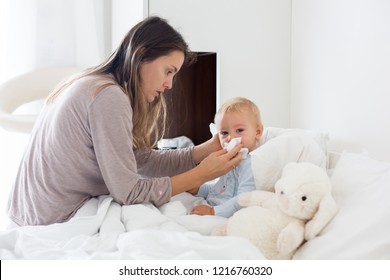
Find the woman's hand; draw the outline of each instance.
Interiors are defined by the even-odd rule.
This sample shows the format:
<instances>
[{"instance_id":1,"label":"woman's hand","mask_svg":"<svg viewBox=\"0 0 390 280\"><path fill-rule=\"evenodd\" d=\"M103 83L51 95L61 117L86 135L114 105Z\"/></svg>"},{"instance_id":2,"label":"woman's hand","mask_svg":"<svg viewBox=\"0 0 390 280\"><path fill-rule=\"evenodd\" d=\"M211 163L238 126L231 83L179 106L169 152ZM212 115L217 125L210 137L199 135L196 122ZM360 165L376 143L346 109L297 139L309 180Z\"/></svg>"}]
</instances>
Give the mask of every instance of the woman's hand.
<instances>
[{"instance_id":1,"label":"woman's hand","mask_svg":"<svg viewBox=\"0 0 390 280\"><path fill-rule=\"evenodd\" d=\"M213 152L220 150L222 148L220 142L218 134L215 134L212 138L205 142L201 144L194 147L192 152L193 160L198 163L200 162L209 155Z\"/></svg>"},{"instance_id":2,"label":"woman's hand","mask_svg":"<svg viewBox=\"0 0 390 280\"><path fill-rule=\"evenodd\" d=\"M192 209L191 214L200 215L214 215L214 208L207 205L197 205Z\"/></svg>"},{"instance_id":3,"label":"woman's hand","mask_svg":"<svg viewBox=\"0 0 390 280\"><path fill-rule=\"evenodd\" d=\"M241 154L239 152L243 145L239 144L230 151L229 152L225 149L221 149L217 151L212 153L203 160L194 168L183 173L171 177L171 183L172 191L171 195L175 195L185 191L190 191L192 194L197 189L203 184L214 179L219 177L225 174L231 170L239 164L242 158Z\"/></svg>"},{"instance_id":4,"label":"woman's hand","mask_svg":"<svg viewBox=\"0 0 390 280\"><path fill-rule=\"evenodd\" d=\"M208 143L209 147L209 148L211 151L212 152L217 151L221 149L222 149L221 143L219 137L219 135L218 134L214 134L214 136L205 143Z\"/></svg>"},{"instance_id":5,"label":"woman's hand","mask_svg":"<svg viewBox=\"0 0 390 280\"><path fill-rule=\"evenodd\" d=\"M200 174L204 176L205 182L219 177L225 174L237 166L240 162L242 158L241 154L239 152L243 145L239 144L230 151L228 153L225 148L218 151L212 153L203 160L195 169L199 169Z\"/></svg>"}]
</instances>

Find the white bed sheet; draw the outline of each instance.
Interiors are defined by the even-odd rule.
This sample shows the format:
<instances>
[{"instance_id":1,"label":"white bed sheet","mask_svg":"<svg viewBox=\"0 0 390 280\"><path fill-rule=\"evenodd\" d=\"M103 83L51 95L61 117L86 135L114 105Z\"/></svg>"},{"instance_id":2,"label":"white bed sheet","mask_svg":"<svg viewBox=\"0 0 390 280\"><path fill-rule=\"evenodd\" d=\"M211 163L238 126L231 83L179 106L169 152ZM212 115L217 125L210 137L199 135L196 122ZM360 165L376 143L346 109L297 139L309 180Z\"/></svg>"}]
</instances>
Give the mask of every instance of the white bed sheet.
<instances>
[{"instance_id":1,"label":"white bed sheet","mask_svg":"<svg viewBox=\"0 0 390 280\"><path fill-rule=\"evenodd\" d=\"M142 204L126 206L121 206L108 196L101 197L92 199L83 206L74 218L68 222L44 226L33 226L21 227L6 231L0 232L0 259L139 259L264 259L260 252L248 241L244 239L233 237L208 236L212 228L219 223L223 222L224 218L209 216L186 215L186 207L176 199L159 209L150 204Z\"/></svg>"},{"instance_id":2,"label":"white bed sheet","mask_svg":"<svg viewBox=\"0 0 390 280\"><path fill-rule=\"evenodd\" d=\"M46 226L31 226L0 232L0 259L185 259L189 260L202 259L264 259L259 250L246 239L235 237L209 236L211 231L216 225L226 222L224 217L187 215L190 208L198 201L191 195L185 193L172 198L171 202L157 208L150 204L144 204L121 206L113 201L108 195L92 199L81 208L73 219L65 223ZM388 200L390 196L390 163L378 161L358 154L342 153L330 173L334 194L339 210L335 217L317 237L305 243L294 255L294 259L310 260L315 259L355 259L386 260L390 259L390 210ZM276 141L272 141L252 156L253 160L259 159L256 166L261 170L266 169L271 173L277 173L287 161L305 161L313 159L321 166L325 157L324 148L317 149L315 144L306 137L296 137L296 133L283 133L284 137ZM271 185L273 177L267 176ZM299 141L291 141L290 136ZM288 146L284 143L288 137Z\"/></svg>"}]
</instances>

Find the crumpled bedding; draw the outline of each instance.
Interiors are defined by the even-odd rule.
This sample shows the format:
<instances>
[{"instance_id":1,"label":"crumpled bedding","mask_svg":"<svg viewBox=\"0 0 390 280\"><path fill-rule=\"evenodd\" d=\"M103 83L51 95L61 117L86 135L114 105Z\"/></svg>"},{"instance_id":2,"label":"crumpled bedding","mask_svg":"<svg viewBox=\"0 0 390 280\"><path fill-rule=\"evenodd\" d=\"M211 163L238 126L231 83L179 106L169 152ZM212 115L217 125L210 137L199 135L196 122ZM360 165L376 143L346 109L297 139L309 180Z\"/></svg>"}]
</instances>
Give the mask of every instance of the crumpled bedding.
<instances>
[{"instance_id":1,"label":"crumpled bedding","mask_svg":"<svg viewBox=\"0 0 390 280\"><path fill-rule=\"evenodd\" d=\"M158 208L150 204L142 204L121 206L108 196L93 198L84 205L70 221L46 226L26 226L0 232L0 259L139 259L264 259L261 253L247 240L235 237L219 236L210 236L211 231L216 225L225 222L225 218L213 216L205 216L187 215L190 205L194 203L193 196L186 194L174 197L172 201Z\"/></svg>"}]
</instances>

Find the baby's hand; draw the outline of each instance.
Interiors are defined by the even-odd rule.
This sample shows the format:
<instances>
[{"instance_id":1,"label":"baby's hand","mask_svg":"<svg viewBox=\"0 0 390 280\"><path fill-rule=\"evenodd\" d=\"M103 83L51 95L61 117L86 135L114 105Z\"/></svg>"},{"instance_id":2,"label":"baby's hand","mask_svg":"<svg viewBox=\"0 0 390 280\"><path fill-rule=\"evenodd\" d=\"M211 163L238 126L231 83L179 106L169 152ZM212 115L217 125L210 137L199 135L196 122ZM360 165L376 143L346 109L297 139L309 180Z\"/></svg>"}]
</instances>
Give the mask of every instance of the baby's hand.
<instances>
[{"instance_id":1,"label":"baby's hand","mask_svg":"<svg viewBox=\"0 0 390 280\"><path fill-rule=\"evenodd\" d=\"M214 211L213 207L211 207L207 205L197 205L192 209L191 214L200 215L214 215Z\"/></svg>"}]
</instances>

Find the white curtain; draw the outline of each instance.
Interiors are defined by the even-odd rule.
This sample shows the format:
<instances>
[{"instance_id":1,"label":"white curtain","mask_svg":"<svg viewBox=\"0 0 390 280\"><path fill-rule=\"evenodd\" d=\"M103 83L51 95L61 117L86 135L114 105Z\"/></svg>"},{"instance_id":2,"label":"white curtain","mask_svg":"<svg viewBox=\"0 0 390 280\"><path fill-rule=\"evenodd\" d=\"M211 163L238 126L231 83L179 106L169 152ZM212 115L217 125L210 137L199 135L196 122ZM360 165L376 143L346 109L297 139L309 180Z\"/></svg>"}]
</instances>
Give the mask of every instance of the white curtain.
<instances>
[{"instance_id":1,"label":"white curtain","mask_svg":"<svg viewBox=\"0 0 390 280\"><path fill-rule=\"evenodd\" d=\"M0 0L0 83L16 75L35 69L54 66L67 66L90 67L98 64L111 53L111 0ZM0 230L4 228L7 220L5 212L8 196L29 136L24 134L6 131L0 126Z\"/></svg>"},{"instance_id":2,"label":"white curtain","mask_svg":"<svg viewBox=\"0 0 390 280\"><path fill-rule=\"evenodd\" d=\"M38 68L54 66L72 66L89 67L100 63L111 51L111 0L0 0L0 19L1 23L0 36L1 59L0 72L0 82L18 74Z\"/></svg>"}]
</instances>

